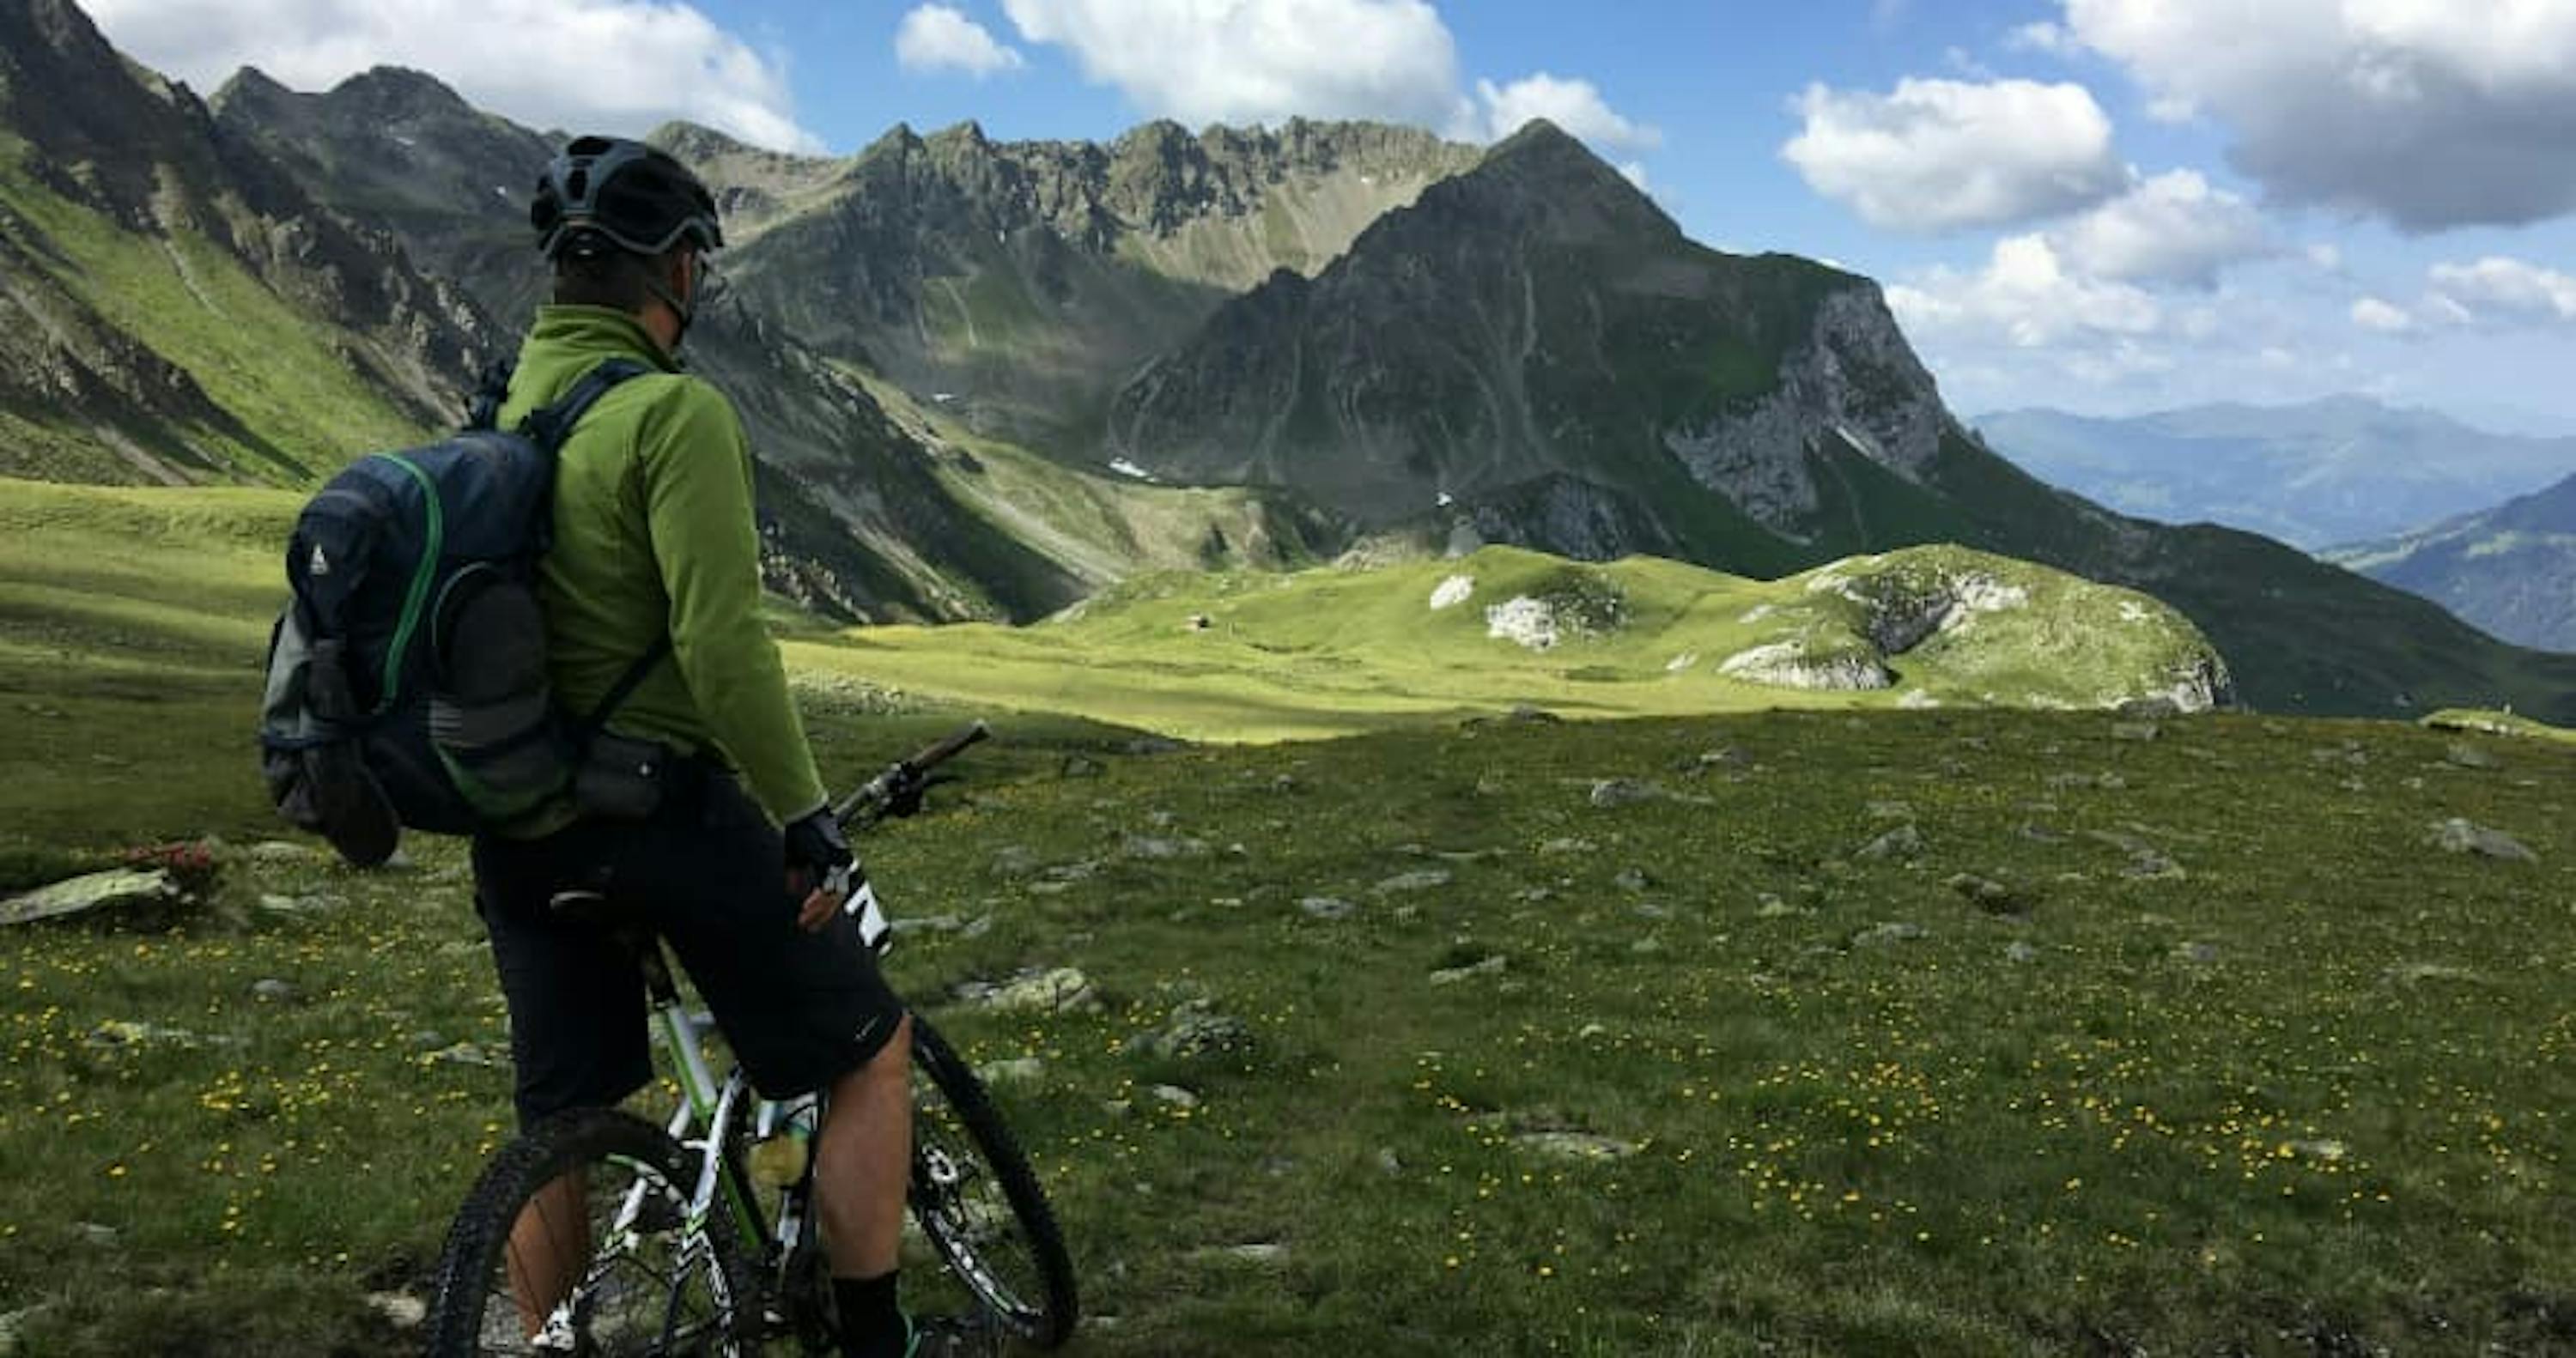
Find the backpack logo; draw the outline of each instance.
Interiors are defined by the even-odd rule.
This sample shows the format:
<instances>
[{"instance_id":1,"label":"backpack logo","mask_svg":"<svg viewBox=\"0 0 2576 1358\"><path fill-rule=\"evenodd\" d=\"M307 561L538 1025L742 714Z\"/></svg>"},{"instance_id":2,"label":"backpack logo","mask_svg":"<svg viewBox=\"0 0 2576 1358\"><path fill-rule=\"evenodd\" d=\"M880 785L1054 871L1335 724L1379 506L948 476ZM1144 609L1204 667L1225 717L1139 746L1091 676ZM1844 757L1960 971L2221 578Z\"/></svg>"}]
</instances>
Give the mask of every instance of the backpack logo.
<instances>
[{"instance_id":1,"label":"backpack logo","mask_svg":"<svg viewBox=\"0 0 2576 1358\"><path fill-rule=\"evenodd\" d=\"M322 546L318 543L313 547L308 563L308 574L314 576L326 576L332 573L331 563Z\"/></svg>"}]
</instances>

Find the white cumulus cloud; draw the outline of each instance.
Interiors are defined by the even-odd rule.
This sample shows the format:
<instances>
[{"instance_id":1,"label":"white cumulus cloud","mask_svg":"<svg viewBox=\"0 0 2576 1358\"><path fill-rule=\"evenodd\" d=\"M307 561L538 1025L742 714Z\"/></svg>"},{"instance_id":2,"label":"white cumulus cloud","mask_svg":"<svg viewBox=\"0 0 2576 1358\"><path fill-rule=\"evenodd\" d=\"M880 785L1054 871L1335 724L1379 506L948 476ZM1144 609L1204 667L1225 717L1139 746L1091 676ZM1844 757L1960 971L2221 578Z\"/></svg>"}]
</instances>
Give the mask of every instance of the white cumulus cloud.
<instances>
[{"instance_id":1,"label":"white cumulus cloud","mask_svg":"<svg viewBox=\"0 0 2576 1358\"><path fill-rule=\"evenodd\" d=\"M1987 266L1969 274L1943 267L1927 271L1915 285L1893 285L1885 291L1890 308L1910 333L1977 343L2000 343L2020 349L2040 348L2073 338L2150 335L2160 329L2164 310L2151 294L2130 284L2087 277L2069 270L2045 235L2010 236L1996 243Z\"/></svg>"},{"instance_id":2,"label":"white cumulus cloud","mask_svg":"<svg viewBox=\"0 0 2576 1358\"><path fill-rule=\"evenodd\" d=\"M1873 225L1896 230L1926 232L2021 224L2099 203L2122 190L2126 172L2113 154L2111 120L2081 85L2013 80L1979 83L1906 78L1891 93L1847 92L1812 84L1795 104L1805 126L1781 151L1817 192L1850 206Z\"/></svg>"},{"instance_id":3,"label":"white cumulus cloud","mask_svg":"<svg viewBox=\"0 0 2576 1358\"><path fill-rule=\"evenodd\" d=\"M753 143L787 150L820 151L823 143L796 121L784 60L765 56L688 4L637 0L88 0L87 8L111 42L138 60L209 92L241 66L252 65L292 88L322 89L381 64L427 70L476 104L539 128L641 133L668 119L683 118L713 126Z\"/></svg>"},{"instance_id":4,"label":"white cumulus cloud","mask_svg":"<svg viewBox=\"0 0 2576 1358\"><path fill-rule=\"evenodd\" d=\"M2214 188L2196 171L2178 170L2138 181L2128 193L2091 210L2051 234L2056 248L2076 269L2101 278L2186 285L2213 288L2225 267L2276 253L2280 248L2259 212L2239 196Z\"/></svg>"},{"instance_id":5,"label":"white cumulus cloud","mask_svg":"<svg viewBox=\"0 0 2576 1358\"><path fill-rule=\"evenodd\" d=\"M1024 67L1026 61L1018 51L997 41L987 29L950 5L923 4L905 14L896 34L895 48L900 65L906 70L920 72L958 71L979 79Z\"/></svg>"},{"instance_id":6,"label":"white cumulus cloud","mask_svg":"<svg viewBox=\"0 0 2576 1358\"><path fill-rule=\"evenodd\" d=\"M1542 71L1503 87L1490 80L1477 81L1477 97L1482 109L1482 139L1495 140L1506 137L1533 119L1545 118L1572 135L1599 146L1622 149L1649 149L1662 143L1660 130L1635 123L1612 109L1592 82L1579 79L1561 79Z\"/></svg>"},{"instance_id":7,"label":"white cumulus cloud","mask_svg":"<svg viewBox=\"0 0 2576 1358\"><path fill-rule=\"evenodd\" d=\"M1454 39L1434 8L1423 0L1005 0L1004 9L1024 40L1061 46L1075 57L1088 79L1115 86L1142 110L1190 123L1274 123L1296 115L1326 118L1380 118L1437 127L1451 123L1459 107L1460 85Z\"/></svg>"},{"instance_id":8,"label":"white cumulus cloud","mask_svg":"<svg viewBox=\"0 0 2576 1358\"><path fill-rule=\"evenodd\" d=\"M2374 296L2366 296L2352 303L2349 314L2352 321L2363 328L2387 334L2401 334L2413 330L2416 324L2414 318L2402 308Z\"/></svg>"},{"instance_id":9,"label":"white cumulus cloud","mask_svg":"<svg viewBox=\"0 0 2576 1358\"><path fill-rule=\"evenodd\" d=\"M2077 42L2122 63L2166 111L2210 117L2231 135L2230 160L2278 201L2377 216L2408 232L2422 233L2475 224L2518 225L2576 211L2576 9L2568 0L2271 0L2063 0L2065 30Z\"/></svg>"},{"instance_id":10,"label":"white cumulus cloud","mask_svg":"<svg viewBox=\"0 0 2576 1358\"><path fill-rule=\"evenodd\" d=\"M2458 315L2471 318L2495 318L2515 320L2576 321L2576 276L2510 257L2488 256L2467 264L2446 263L2433 266L2429 274L2436 296L2451 303Z\"/></svg>"}]
</instances>

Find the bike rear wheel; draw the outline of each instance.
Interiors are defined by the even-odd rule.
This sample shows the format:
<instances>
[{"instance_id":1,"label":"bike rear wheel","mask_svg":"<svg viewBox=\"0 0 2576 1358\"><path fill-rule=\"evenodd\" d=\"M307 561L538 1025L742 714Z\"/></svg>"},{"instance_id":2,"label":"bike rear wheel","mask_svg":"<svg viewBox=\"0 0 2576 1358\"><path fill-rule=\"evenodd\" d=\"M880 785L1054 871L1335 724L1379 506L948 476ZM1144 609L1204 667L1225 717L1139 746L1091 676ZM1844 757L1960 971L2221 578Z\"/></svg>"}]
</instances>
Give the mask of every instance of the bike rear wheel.
<instances>
[{"instance_id":1,"label":"bike rear wheel","mask_svg":"<svg viewBox=\"0 0 2576 1358\"><path fill-rule=\"evenodd\" d=\"M1038 1348L1055 1348L1071 1336L1078 1310L1073 1271L1057 1224L1038 1182L977 1077L937 1031L916 1013L912 1020L912 1052L919 1079L914 1082L914 1155L909 1199L914 1218L952 1273L1017 1336Z\"/></svg>"},{"instance_id":2,"label":"bike rear wheel","mask_svg":"<svg viewBox=\"0 0 2576 1358\"><path fill-rule=\"evenodd\" d=\"M431 1358L561 1353L610 1358L691 1355L730 1358L756 1351L755 1274L722 1193L698 1231L685 1229L698 1169L682 1147L658 1128L614 1109L580 1109L547 1120L504 1147L483 1173L451 1227L440 1264L437 1294L429 1321ZM546 1277L568 1291L546 1316L524 1312L518 1290L549 1291Z\"/></svg>"}]
</instances>

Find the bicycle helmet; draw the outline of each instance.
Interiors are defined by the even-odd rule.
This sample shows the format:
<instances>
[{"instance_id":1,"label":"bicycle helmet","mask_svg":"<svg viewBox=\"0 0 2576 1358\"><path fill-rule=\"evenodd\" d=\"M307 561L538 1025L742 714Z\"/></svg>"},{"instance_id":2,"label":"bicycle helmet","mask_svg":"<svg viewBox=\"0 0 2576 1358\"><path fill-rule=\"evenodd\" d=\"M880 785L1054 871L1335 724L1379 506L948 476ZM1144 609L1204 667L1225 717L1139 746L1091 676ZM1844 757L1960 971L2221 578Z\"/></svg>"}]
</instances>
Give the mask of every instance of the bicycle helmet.
<instances>
[{"instance_id":1,"label":"bicycle helmet","mask_svg":"<svg viewBox=\"0 0 2576 1358\"><path fill-rule=\"evenodd\" d=\"M723 242L714 201L706 186L674 156L633 140L586 135L569 143L542 173L529 212L541 252L551 261L570 251L578 257L598 254L610 246L644 256L660 256L688 238L702 250L721 248Z\"/></svg>"}]
</instances>

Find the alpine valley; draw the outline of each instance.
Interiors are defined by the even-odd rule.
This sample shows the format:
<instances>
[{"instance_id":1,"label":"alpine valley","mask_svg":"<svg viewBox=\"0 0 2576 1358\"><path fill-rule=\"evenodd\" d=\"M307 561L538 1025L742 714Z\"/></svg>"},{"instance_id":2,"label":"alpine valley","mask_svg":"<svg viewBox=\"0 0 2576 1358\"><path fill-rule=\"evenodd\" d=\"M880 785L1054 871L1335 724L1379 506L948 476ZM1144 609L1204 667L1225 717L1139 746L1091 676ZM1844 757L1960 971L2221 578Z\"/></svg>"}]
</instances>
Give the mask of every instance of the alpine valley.
<instances>
[{"instance_id":1,"label":"alpine valley","mask_svg":"<svg viewBox=\"0 0 2576 1358\"><path fill-rule=\"evenodd\" d=\"M1581 143L1541 121L1486 149L1389 126L1295 121L1265 130L1144 125L1109 143L996 143L970 123L925 136L899 126L852 158L783 156L686 124L655 134L716 184L728 215L721 287L689 338L689 360L741 406L757 450L770 583L787 603L844 622L1036 621L1141 572L1357 567L1509 546L1599 563L1642 554L1766 580L1916 545L1948 543L2148 595L2185 617L2215 655L2080 688L2145 695L2174 688L2268 710L2389 716L2463 703L2576 721L2576 660L2502 645L2426 602L2245 531L2133 520L2024 474L1952 416L1870 280L1792 255L1736 256L1703 247ZM506 354L543 284L524 226L526 192L558 139L473 108L431 76L386 68L307 94L245 69L207 99L122 59L68 0L5 0L0 35L0 474L56 482L310 487L352 455L422 439L454 420L487 364Z\"/></svg>"}]
</instances>

